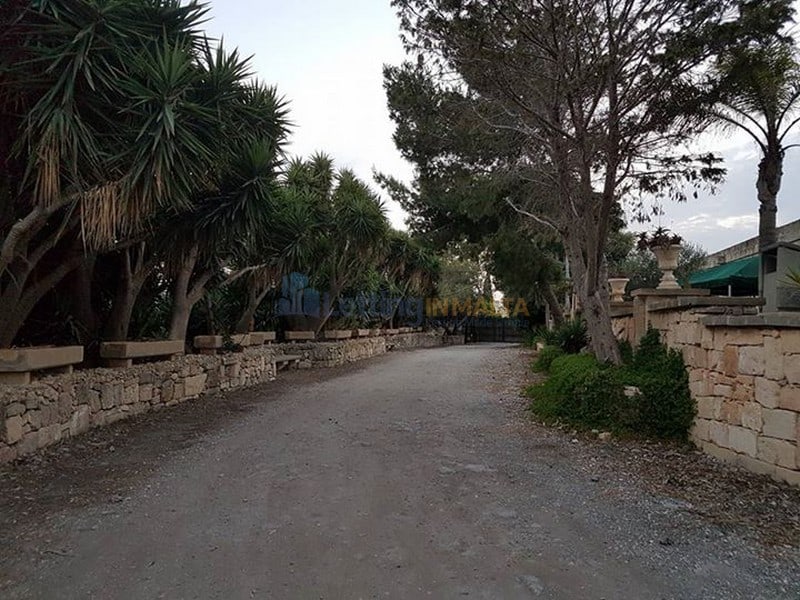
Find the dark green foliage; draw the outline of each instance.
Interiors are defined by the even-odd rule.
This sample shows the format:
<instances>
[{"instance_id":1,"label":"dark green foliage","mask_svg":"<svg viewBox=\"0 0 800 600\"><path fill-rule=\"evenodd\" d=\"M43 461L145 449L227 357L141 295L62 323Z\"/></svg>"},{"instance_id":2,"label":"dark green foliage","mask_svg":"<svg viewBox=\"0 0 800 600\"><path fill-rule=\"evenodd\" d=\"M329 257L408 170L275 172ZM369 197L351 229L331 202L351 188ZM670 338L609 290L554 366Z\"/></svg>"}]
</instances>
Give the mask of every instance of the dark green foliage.
<instances>
[{"instance_id":1,"label":"dark green foliage","mask_svg":"<svg viewBox=\"0 0 800 600\"><path fill-rule=\"evenodd\" d=\"M551 330L544 327L537 329L534 333L534 340L542 343L548 346L553 346L558 347L564 354L578 354L588 343L588 336L585 322L579 319L567 321L562 325Z\"/></svg>"},{"instance_id":2,"label":"dark green foliage","mask_svg":"<svg viewBox=\"0 0 800 600\"><path fill-rule=\"evenodd\" d=\"M582 355L550 356L550 350L544 362L541 353L534 365L534 370L540 370L540 362L549 363L549 379L528 389L528 394L532 398L531 409L536 415L547 421L562 421L586 428L598 428L652 437L685 440L695 415L695 406L690 394L687 374L682 356L676 351L667 349L660 341L658 332L650 329L635 352L622 352L630 358L623 367L600 364L592 356ZM630 397L625 394L625 386L636 386L640 393Z\"/></svg>"},{"instance_id":3,"label":"dark green foliage","mask_svg":"<svg viewBox=\"0 0 800 600\"><path fill-rule=\"evenodd\" d=\"M623 387L612 368L601 364L591 355L567 355L554 359L550 369L550 377L540 384L530 387L528 392L532 399L531 410L540 417L546 420L561 420L589 427L597 427L612 428L615 423L615 415L624 398Z\"/></svg>"},{"instance_id":4,"label":"dark green foliage","mask_svg":"<svg viewBox=\"0 0 800 600\"><path fill-rule=\"evenodd\" d=\"M531 339L531 345L534 346L538 341L547 346L557 346L558 342L555 329L550 329L544 326L535 329L532 334Z\"/></svg>"},{"instance_id":5,"label":"dark green foliage","mask_svg":"<svg viewBox=\"0 0 800 600\"><path fill-rule=\"evenodd\" d=\"M645 372L656 366L663 358L668 350L662 345L659 331L651 327L642 338L632 357L632 361L630 363L635 371L640 372Z\"/></svg>"},{"instance_id":6,"label":"dark green foliage","mask_svg":"<svg viewBox=\"0 0 800 600\"><path fill-rule=\"evenodd\" d=\"M661 343L659 331L651 328L643 337L631 363L623 369L626 381L640 389L637 431L656 437L675 438L685 438L696 413L695 404L691 397L688 376L682 355L677 350L669 349Z\"/></svg>"},{"instance_id":7,"label":"dark green foliage","mask_svg":"<svg viewBox=\"0 0 800 600\"><path fill-rule=\"evenodd\" d=\"M556 329L556 345L562 349L566 354L574 354L580 352L588 343L588 336L585 322L579 319L567 321L561 326Z\"/></svg>"},{"instance_id":8,"label":"dark green foliage","mask_svg":"<svg viewBox=\"0 0 800 600\"><path fill-rule=\"evenodd\" d=\"M629 364L633 359L634 353L634 349L631 343L627 340L621 340L619 343L620 354L623 362L623 364Z\"/></svg>"},{"instance_id":9,"label":"dark green foliage","mask_svg":"<svg viewBox=\"0 0 800 600\"><path fill-rule=\"evenodd\" d=\"M533 364L533 370L536 372L545 373L549 372L552 364L554 360L564 355L563 350L556 346L545 346L538 354Z\"/></svg>"}]
</instances>

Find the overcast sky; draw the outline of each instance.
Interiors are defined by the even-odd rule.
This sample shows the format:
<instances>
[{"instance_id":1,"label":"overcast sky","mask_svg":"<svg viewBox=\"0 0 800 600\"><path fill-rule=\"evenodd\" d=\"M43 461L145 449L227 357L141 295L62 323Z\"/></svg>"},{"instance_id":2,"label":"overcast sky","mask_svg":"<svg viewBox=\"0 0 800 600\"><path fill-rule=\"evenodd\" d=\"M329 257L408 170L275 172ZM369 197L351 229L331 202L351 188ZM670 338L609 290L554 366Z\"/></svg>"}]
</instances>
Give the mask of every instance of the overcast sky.
<instances>
[{"instance_id":1,"label":"overcast sky","mask_svg":"<svg viewBox=\"0 0 800 600\"><path fill-rule=\"evenodd\" d=\"M295 125L290 153L306 156L320 149L332 155L340 166L348 166L371 183L373 168L409 181L413 170L399 155L392 142L393 125L389 118L382 83L383 63L399 64L404 58L396 17L387 0L212 0L212 20L206 27L213 36L225 35L226 44L238 46L243 54L254 54L254 66L260 78L276 86L291 102L291 115ZM698 200L681 205L665 205L661 224L713 251L757 235L757 203L754 183L757 166L756 148L743 136L716 136L706 141L708 149L724 152L729 175L716 196L702 194ZM800 187L800 151L791 149L786 162L783 189L779 198L779 224L800 219L800 203L796 194ZM387 201L390 216L395 226L403 227L403 214L400 208Z\"/></svg>"}]
</instances>

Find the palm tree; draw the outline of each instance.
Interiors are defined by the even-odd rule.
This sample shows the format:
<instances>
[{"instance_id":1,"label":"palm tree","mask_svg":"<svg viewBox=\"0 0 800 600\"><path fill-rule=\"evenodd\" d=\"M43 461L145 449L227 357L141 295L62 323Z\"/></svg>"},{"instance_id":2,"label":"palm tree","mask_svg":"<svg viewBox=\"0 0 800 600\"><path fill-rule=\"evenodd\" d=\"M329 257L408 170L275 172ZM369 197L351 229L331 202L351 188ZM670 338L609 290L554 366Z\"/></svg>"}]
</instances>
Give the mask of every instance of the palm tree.
<instances>
[{"instance_id":1,"label":"palm tree","mask_svg":"<svg viewBox=\"0 0 800 600\"><path fill-rule=\"evenodd\" d=\"M798 145L789 143L789 138L800 121L800 67L793 41L779 39L767 44L749 45L734 47L720 56L716 68L720 86L714 112L714 116L725 125L745 132L757 145L761 154L756 185L759 204L759 247L763 249L777 243L777 199L782 183L784 157L787 150Z\"/></svg>"}]
</instances>

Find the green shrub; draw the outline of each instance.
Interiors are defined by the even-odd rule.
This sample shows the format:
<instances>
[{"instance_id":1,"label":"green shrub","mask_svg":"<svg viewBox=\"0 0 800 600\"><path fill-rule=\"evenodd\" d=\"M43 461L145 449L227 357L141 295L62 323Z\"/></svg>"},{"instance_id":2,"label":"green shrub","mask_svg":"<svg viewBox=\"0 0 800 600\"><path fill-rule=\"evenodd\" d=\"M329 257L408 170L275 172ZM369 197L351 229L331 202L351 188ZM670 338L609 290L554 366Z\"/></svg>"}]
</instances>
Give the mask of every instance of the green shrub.
<instances>
[{"instance_id":1,"label":"green shrub","mask_svg":"<svg viewBox=\"0 0 800 600\"><path fill-rule=\"evenodd\" d=\"M557 355L558 349L548 350L546 358L534 366L544 368L549 363L549 379L528 389L532 411L544 420L560 420L588 428L600 428L661 438L686 439L696 413L695 404L690 395L688 376L681 354L661 344L658 332L651 329L644 337L638 348L627 357L627 364L622 367L603 365L589 355ZM639 387L640 394L631 397L626 396L624 389L626 385Z\"/></svg>"},{"instance_id":2,"label":"green shrub","mask_svg":"<svg viewBox=\"0 0 800 600\"><path fill-rule=\"evenodd\" d=\"M663 438L686 439L696 414L696 405L690 394L688 375L682 355L676 350L665 350L659 359L653 356L647 361L647 366L634 371L631 381L641 392L638 398L639 412L635 430L647 435Z\"/></svg>"},{"instance_id":3,"label":"green shrub","mask_svg":"<svg viewBox=\"0 0 800 600\"><path fill-rule=\"evenodd\" d=\"M533 332L532 336L533 342L533 347L538 341L546 346L558 346L558 341L556 331L556 329L549 329L546 327L538 327Z\"/></svg>"},{"instance_id":4,"label":"green shrub","mask_svg":"<svg viewBox=\"0 0 800 600\"><path fill-rule=\"evenodd\" d=\"M626 399L623 385L614 369L606 367L589 372L583 379L576 389L576 407L575 416L578 422L586 427L617 430L625 425L621 422L621 417L626 404Z\"/></svg>"},{"instance_id":5,"label":"green shrub","mask_svg":"<svg viewBox=\"0 0 800 600\"><path fill-rule=\"evenodd\" d=\"M565 354L578 354L588 343L588 335L585 323L579 319L567 321L554 331L555 337L555 345L559 347Z\"/></svg>"},{"instance_id":6,"label":"green shrub","mask_svg":"<svg viewBox=\"0 0 800 600\"><path fill-rule=\"evenodd\" d=\"M582 397L593 383L597 385L598 373L606 368L591 355L564 355L554 359L550 367L550 376L543 383L529 387L528 394L532 399L531 410L540 417L546 420L560 419L572 422L580 422L581 414L594 411L587 410L583 405Z\"/></svg>"},{"instance_id":7,"label":"green shrub","mask_svg":"<svg viewBox=\"0 0 800 600\"><path fill-rule=\"evenodd\" d=\"M579 319L566 321L558 327L551 330L545 327L541 327L535 330L532 337L533 345L538 341L546 346L554 346L560 348L564 354L578 354L588 343L588 336L585 323Z\"/></svg>"},{"instance_id":8,"label":"green shrub","mask_svg":"<svg viewBox=\"0 0 800 600\"><path fill-rule=\"evenodd\" d=\"M538 354L533 363L532 367L535 372L545 373L549 372L553 361L564 354L560 348L556 346L545 346Z\"/></svg>"},{"instance_id":9,"label":"green shrub","mask_svg":"<svg viewBox=\"0 0 800 600\"><path fill-rule=\"evenodd\" d=\"M667 347L661 343L660 332L654 328L650 327L640 341L632 356L630 363L634 371L645 371L650 370L658 366L665 358L667 354Z\"/></svg>"},{"instance_id":10,"label":"green shrub","mask_svg":"<svg viewBox=\"0 0 800 600\"><path fill-rule=\"evenodd\" d=\"M634 354L634 350L632 344L627 340L620 340L619 343L619 349L623 364L628 365L632 363Z\"/></svg>"}]
</instances>

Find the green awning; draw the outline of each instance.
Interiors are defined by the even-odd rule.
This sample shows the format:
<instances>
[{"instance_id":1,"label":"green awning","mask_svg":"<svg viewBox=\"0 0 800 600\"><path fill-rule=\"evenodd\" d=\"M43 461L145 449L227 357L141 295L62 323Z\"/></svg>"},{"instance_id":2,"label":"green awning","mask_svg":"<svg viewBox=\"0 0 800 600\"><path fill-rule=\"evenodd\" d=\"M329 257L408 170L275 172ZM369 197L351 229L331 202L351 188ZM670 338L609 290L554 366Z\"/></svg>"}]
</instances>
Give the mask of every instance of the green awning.
<instances>
[{"instance_id":1,"label":"green awning","mask_svg":"<svg viewBox=\"0 0 800 600\"><path fill-rule=\"evenodd\" d=\"M689 277L689 284L693 287L716 288L731 286L758 286L760 263L760 256L755 256L741 259L720 265L694 274Z\"/></svg>"}]
</instances>

